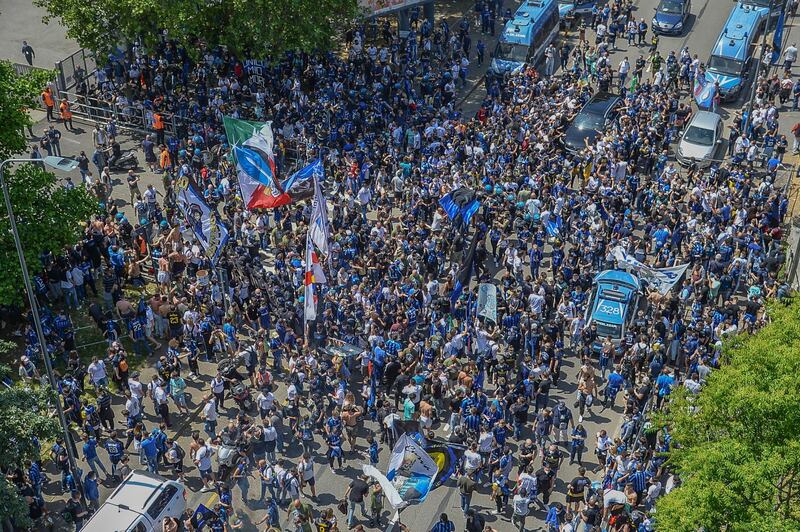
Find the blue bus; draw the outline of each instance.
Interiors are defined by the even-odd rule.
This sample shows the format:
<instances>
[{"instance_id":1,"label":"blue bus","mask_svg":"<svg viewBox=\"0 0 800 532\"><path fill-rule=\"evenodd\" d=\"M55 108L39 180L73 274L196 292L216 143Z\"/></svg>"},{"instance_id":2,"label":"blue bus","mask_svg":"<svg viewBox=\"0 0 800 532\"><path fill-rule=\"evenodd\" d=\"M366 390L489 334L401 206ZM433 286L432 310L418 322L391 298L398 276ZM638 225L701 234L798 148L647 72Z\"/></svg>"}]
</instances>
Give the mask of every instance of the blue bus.
<instances>
[{"instance_id":1,"label":"blue bus","mask_svg":"<svg viewBox=\"0 0 800 532\"><path fill-rule=\"evenodd\" d=\"M570 15L576 15L583 16L581 15L591 14L592 10L596 4L596 0L558 0L559 14L562 19Z\"/></svg>"},{"instance_id":2,"label":"blue bus","mask_svg":"<svg viewBox=\"0 0 800 532\"><path fill-rule=\"evenodd\" d=\"M541 58L545 49L553 40L557 34L559 25L559 16L557 0L526 0L517 10L513 19L508 22L504 28L494 52L491 67L492 72L496 74L502 74L521 70L527 64L536 64Z\"/></svg>"},{"instance_id":3,"label":"blue bus","mask_svg":"<svg viewBox=\"0 0 800 532\"><path fill-rule=\"evenodd\" d=\"M720 35L716 41L706 66L705 79L710 84L719 83L720 95L723 101L732 101L737 99L751 70L751 64L761 26L764 21L764 12L743 4L737 4L731 12Z\"/></svg>"},{"instance_id":4,"label":"blue bus","mask_svg":"<svg viewBox=\"0 0 800 532\"><path fill-rule=\"evenodd\" d=\"M601 272L595 277L591 300L591 305L587 307L586 316L586 326L596 325L598 337L592 347L595 352L601 350L603 341L609 337L614 345L618 345L625 335L628 327L635 316L638 306L641 286L638 278L633 274L620 270L606 270Z\"/></svg>"},{"instance_id":5,"label":"blue bus","mask_svg":"<svg viewBox=\"0 0 800 532\"><path fill-rule=\"evenodd\" d=\"M769 26L774 26L787 0L738 0L738 4L741 6L747 6L759 13L760 17L764 19L769 18ZM770 13L770 6L772 2L772 10Z\"/></svg>"}]
</instances>

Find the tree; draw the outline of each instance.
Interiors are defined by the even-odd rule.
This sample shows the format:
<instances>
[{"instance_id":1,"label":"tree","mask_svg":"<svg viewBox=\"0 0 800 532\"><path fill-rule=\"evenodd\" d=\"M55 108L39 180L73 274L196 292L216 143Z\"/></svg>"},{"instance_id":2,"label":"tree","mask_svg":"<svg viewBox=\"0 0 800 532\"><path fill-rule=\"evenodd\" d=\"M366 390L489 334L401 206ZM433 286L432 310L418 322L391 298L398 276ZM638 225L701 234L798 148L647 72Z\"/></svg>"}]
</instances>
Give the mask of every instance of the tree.
<instances>
[{"instance_id":1,"label":"tree","mask_svg":"<svg viewBox=\"0 0 800 532\"><path fill-rule=\"evenodd\" d=\"M97 209L96 200L82 185L69 190L58 185L56 177L39 166L27 164L5 166L4 176L7 182L21 240L29 268L34 271L39 263L39 254L45 250L60 251L66 246L75 244L80 236L83 225ZM9 62L0 62L0 122L3 126L0 130L0 161L14 156L25 157L26 143L24 128L32 123L25 109L33 107L37 96L48 79L49 74L37 72L29 76L18 76ZM5 208L0 208L0 274L0 304L17 304L24 300L22 275Z\"/></svg>"},{"instance_id":2,"label":"tree","mask_svg":"<svg viewBox=\"0 0 800 532\"><path fill-rule=\"evenodd\" d=\"M657 529L667 531L725 530L732 531L787 531L800 529L800 353L800 301L795 300L788 305L776 304L769 308L771 323L754 335L741 335L724 346L725 365L712 373L699 395L691 397L683 389L677 392L666 414L656 421L669 428L674 444L668 455L668 464L678 472L683 483L657 502Z\"/></svg>"},{"instance_id":3,"label":"tree","mask_svg":"<svg viewBox=\"0 0 800 532\"><path fill-rule=\"evenodd\" d=\"M4 471L11 468L23 467L26 460L34 461L40 459L40 450L36 442L53 440L61 433L58 419L49 414L49 407L55 400L55 394L49 386L30 388L0 386L0 451L0 468ZM28 522L28 506L19 495L14 485L3 476L0 479L0 516L8 517L21 526ZM0 340L0 354L5 355L16 349L16 344ZM0 378L4 378L12 372L8 366L0 365Z\"/></svg>"},{"instance_id":4,"label":"tree","mask_svg":"<svg viewBox=\"0 0 800 532\"><path fill-rule=\"evenodd\" d=\"M37 99L42 89L53 77L54 73L43 70L34 70L24 76L19 76L10 62L6 61L0 61L0 125L0 161L4 160L26 151L27 143L25 137L25 128L34 124L26 109L38 107Z\"/></svg>"},{"instance_id":5,"label":"tree","mask_svg":"<svg viewBox=\"0 0 800 532\"><path fill-rule=\"evenodd\" d=\"M328 49L335 32L352 19L358 12L356 0L207 0L199 2L195 0L97 0L90 2L79 0L34 0L34 4L47 10L46 22L55 16L67 29L67 35L76 40L84 47L104 54L120 43L143 39L147 46L157 42L163 30L168 37L177 40L191 52L198 52L198 42L204 42L210 46L223 45L238 53L248 51L256 58L264 58L288 50Z\"/></svg>"}]
</instances>

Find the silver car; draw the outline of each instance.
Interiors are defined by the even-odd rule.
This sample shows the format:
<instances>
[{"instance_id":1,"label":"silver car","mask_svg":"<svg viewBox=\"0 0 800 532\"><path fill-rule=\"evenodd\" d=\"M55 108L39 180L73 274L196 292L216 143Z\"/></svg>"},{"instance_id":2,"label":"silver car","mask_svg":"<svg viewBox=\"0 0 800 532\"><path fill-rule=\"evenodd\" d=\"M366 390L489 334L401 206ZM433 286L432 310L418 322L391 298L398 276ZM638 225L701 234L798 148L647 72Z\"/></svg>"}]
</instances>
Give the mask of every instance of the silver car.
<instances>
[{"instance_id":1,"label":"silver car","mask_svg":"<svg viewBox=\"0 0 800 532\"><path fill-rule=\"evenodd\" d=\"M678 162L683 166L688 166L695 162L701 168L710 166L718 151L723 139L723 123L719 114L706 111L698 111L690 120L678 144L676 156Z\"/></svg>"}]
</instances>

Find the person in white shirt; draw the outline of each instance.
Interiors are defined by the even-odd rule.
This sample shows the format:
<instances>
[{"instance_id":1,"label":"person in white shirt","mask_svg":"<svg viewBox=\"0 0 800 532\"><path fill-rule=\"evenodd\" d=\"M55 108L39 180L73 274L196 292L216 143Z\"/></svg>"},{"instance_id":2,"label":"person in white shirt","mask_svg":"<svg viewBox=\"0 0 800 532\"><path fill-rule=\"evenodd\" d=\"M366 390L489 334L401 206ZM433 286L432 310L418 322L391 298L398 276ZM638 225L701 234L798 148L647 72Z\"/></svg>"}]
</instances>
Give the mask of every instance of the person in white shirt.
<instances>
[{"instance_id":1,"label":"person in white shirt","mask_svg":"<svg viewBox=\"0 0 800 532\"><path fill-rule=\"evenodd\" d=\"M307 452L302 455L302 457L298 465L298 471L300 472L302 481L301 485L301 489L307 485L311 487L312 499L316 499L314 464L309 454Z\"/></svg>"},{"instance_id":2,"label":"person in white shirt","mask_svg":"<svg viewBox=\"0 0 800 532\"><path fill-rule=\"evenodd\" d=\"M518 491L518 492L513 499L513 512L512 523L517 526L520 532L524 532L525 528L525 523L529 510L530 499L527 491L523 488Z\"/></svg>"},{"instance_id":3,"label":"person in white shirt","mask_svg":"<svg viewBox=\"0 0 800 532\"><path fill-rule=\"evenodd\" d=\"M212 440L216 438L217 417L216 398L212 396L206 396L206 404L203 409L204 429Z\"/></svg>"},{"instance_id":4,"label":"person in white shirt","mask_svg":"<svg viewBox=\"0 0 800 532\"><path fill-rule=\"evenodd\" d=\"M482 467L483 459L476 449L478 449L477 444L473 443L469 450L465 451L464 456L464 467L467 474L471 476L477 472Z\"/></svg>"},{"instance_id":5,"label":"person in white shirt","mask_svg":"<svg viewBox=\"0 0 800 532\"><path fill-rule=\"evenodd\" d=\"M139 399L135 396L134 396L130 391L126 392L127 399L125 405L125 409L130 417L134 418L138 418L141 413L141 408Z\"/></svg>"},{"instance_id":6,"label":"person in white shirt","mask_svg":"<svg viewBox=\"0 0 800 532\"><path fill-rule=\"evenodd\" d=\"M94 387L97 390L102 387L108 386L107 374L104 362L95 356L87 368L87 372Z\"/></svg>"},{"instance_id":7,"label":"person in white shirt","mask_svg":"<svg viewBox=\"0 0 800 532\"><path fill-rule=\"evenodd\" d=\"M275 398L272 392L266 389L262 389L262 390L256 399L256 403L258 407L262 420L269 416L269 410L273 407Z\"/></svg>"},{"instance_id":8,"label":"person in white shirt","mask_svg":"<svg viewBox=\"0 0 800 532\"><path fill-rule=\"evenodd\" d=\"M619 83L619 87L623 89L628 74L630 70L630 63L627 57L625 57L620 63L618 67Z\"/></svg>"},{"instance_id":9,"label":"person in white shirt","mask_svg":"<svg viewBox=\"0 0 800 532\"><path fill-rule=\"evenodd\" d=\"M685 380L684 386L690 393L695 395L699 393L702 387L700 381L699 376L697 372L692 373L691 377Z\"/></svg>"},{"instance_id":10,"label":"person in white shirt","mask_svg":"<svg viewBox=\"0 0 800 532\"><path fill-rule=\"evenodd\" d=\"M278 435L276 428L272 424L270 419L263 420L263 437L266 444L266 455L268 462L274 465L278 462L276 454L276 451Z\"/></svg>"},{"instance_id":11,"label":"person in white shirt","mask_svg":"<svg viewBox=\"0 0 800 532\"><path fill-rule=\"evenodd\" d=\"M167 427L171 427L170 419L169 415L168 396L163 386L163 383L159 380L153 392L153 399L156 405L157 413L161 416L162 420L166 425Z\"/></svg>"},{"instance_id":12,"label":"person in white shirt","mask_svg":"<svg viewBox=\"0 0 800 532\"><path fill-rule=\"evenodd\" d=\"M212 469L212 463L211 458L214 453L213 449L205 443L205 440L201 438L197 441L200 446L195 455L194 463L198 468L199 473L204 486L201 490L201 492L206 492L214 489L213 485L214 477Z\"/></svg>"}]
</instances>

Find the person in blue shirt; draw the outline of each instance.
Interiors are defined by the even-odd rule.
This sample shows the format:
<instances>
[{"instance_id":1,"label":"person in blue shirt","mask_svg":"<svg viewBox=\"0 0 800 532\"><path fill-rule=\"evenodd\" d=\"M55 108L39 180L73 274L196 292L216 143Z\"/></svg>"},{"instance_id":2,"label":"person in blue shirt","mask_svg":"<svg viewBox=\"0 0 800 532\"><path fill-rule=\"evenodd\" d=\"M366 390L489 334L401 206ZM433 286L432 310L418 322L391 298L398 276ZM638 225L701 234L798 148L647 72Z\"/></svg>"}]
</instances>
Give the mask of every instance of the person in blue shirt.
<instances>
[{"instance_id":1,"label":"person in blue shirt","mask_svg":"<svg viewBox=\"0 0 800 532\"><path fill-rule=\"evenodd\" d=\"M119 440L115 431L114 431L104 445L109 455L109 459L111 463L111 476L117 478L117 467L124 454L124 448L123 443Z\"/></svg>"},{"instance_id":2,"label":"person in blue shirt","mask_svg":"<svg viewBox=\"0 0 800 532\"><path fill-rule=\"evenodd\" d=\"M97 474L97 468L103 471L104 475L108 478L108 473L102 463L99 459L97 453L97 441L89 436L88 434L84 434L83 439L84 443L82 448L85 460L91 469Z\"/></svg>"},{"instance_id":3,"label":"person in blue shirt","mask_svg":"<svg viewBox=\"0 0 800 532\"><path fill-rule=\"evenodd\" d=\"M655 407L660 408L665 398L669 396L672 388L675 382L675 377L671 374L670 369L665 367L661 371L661 373L656 380L657 399Z\"/></svg>"},{"instance_id":4,"label":"person in blue shirt","mask_svg":"<svg viewBox=\"0 0 800 532\"><path fill-rule=\"evenodd\" d=\"M152 434L143 439L141 443L141 451L144 455L147 461L147 468L149 472L156 474L158 473L158 449L155 436Z\"/></svg>"},{"instance_id":5,"label":"person in blue shirt","mask_svg":"<svg viewBox=\"0 0 800 532\"><path fill-rule=\"evenodd\" d=\"M34 461L35 462L26 461L26 466L28 470L28 478L33 489L36 497L40 499L42 498L42 489L43 477L41 473L41 469L38 462Z\"/></svg>"},{"instance_id":6,"label":"person in blue shirt","mask_svg":"<svg viewBox=\"0 0 800 532\"><path fill-rule=\"evenodd\" d=\"M624 377L621 375L619 366L615 366L611 373L608 375L606 385L604 392L604 396L603 408L613 408L617 394L623 386L624 382Z\"/></svg>"},{"instance_id":7,"label":"person in blue shirt","mask_svg":"<svg viewBox=\"0 0 800 532\"><path fill-rule=\"evenodd\" d=\"M343 457L342 442L342 436L338 433L335 432L330 434L326 438L326 442L328 446L328 455L329 465L332 471L333 469L335 460L338 461L338 465L341 470L342 466Z\"/></svg>"},{"instance_id":8,"label":"person in blue shirt","mask_svg":"<svg viewBox=\"0 0 800 532\"><path fill-rule=\"evenodd\" d=\"M85 496L89 503L89 507L96 511L100 507L99 500L100 495L99 493L97 475L95 471L90 471L84 480L83 484Z\"/></svg>"},{"instance_id":9,"label":"person in blue shirt","mask_svg":"<svg viewBox=\"0 0 800 532\"><path fill-rule=\"evenodd\" d=\"M273 498L269 498L265 500L266 507L266 513L263 519L254 525L257 526L266 523L267 527L273 527L278 528L280 519L278 507Z\"/></svg>"},{"instance_id":10,"label":"person in blue shirt","mask_svg":"<svg viewBox=\"0 0 800 532\"><path fill-rule=\"evenodd\" d=\"M584 447L584 443L587 437L587 432L581 423L573 428L571 435L570 450L570 465L577 461L579 465L582 465L582 455Z\"/></svg>"},{"instance_id":11,"label":"person in blue shirt","mask_svg":"<svg viewBox=\"0 0 800 532\"><path fill-rule=\"evenodd\" d=\"M370 435L366 438L369 445L369 449L368 449L370 464L376 467L379 461L379 447L373 436Z\"/></svg>"}]
</instances>

